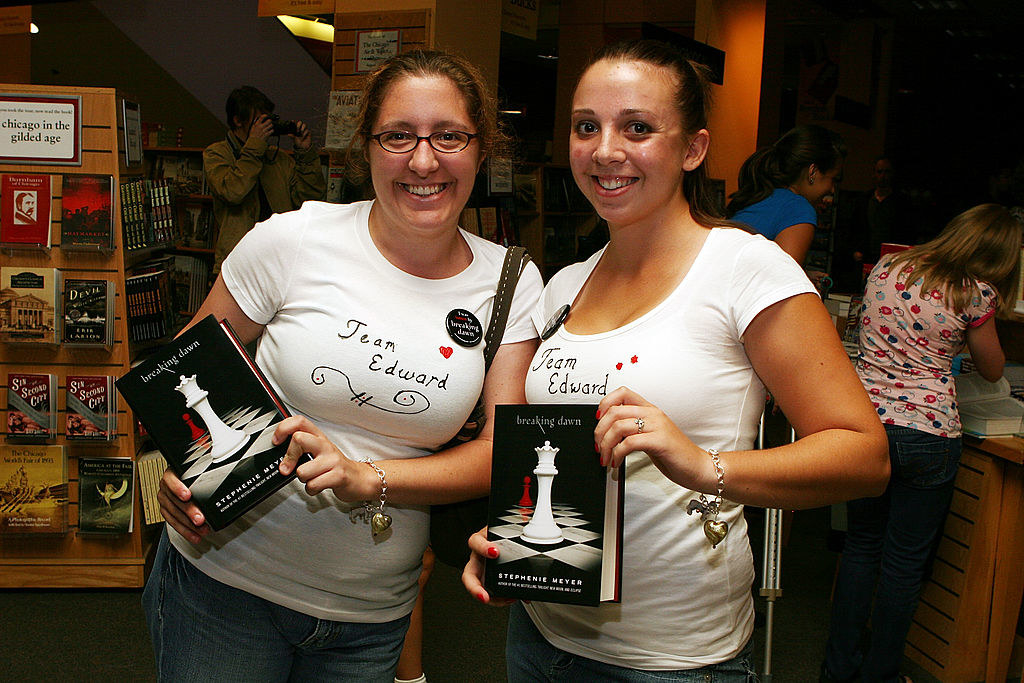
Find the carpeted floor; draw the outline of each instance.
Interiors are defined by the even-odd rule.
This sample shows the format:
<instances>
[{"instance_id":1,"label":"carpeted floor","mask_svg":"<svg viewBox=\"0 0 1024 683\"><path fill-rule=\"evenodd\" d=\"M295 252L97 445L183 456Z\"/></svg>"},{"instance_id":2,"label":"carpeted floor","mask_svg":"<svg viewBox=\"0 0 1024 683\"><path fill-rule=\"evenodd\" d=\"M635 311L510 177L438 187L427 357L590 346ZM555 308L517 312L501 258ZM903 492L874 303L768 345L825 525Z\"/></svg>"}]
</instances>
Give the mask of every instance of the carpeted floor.
<instances>
[{"instance_id":1,"label":"carpeted floor","mask_svg":"<svg viewBox=\"0 0 1024 683\"><path fill-rule=\"evenodd\" d=\"M0 590L0 680L28 683L62 681L90 682L155 681L153 659L140 605L140 591L54 590ZM799 683L816 681L828 625L828 605L837 554L826 548L828 522L826 509L798 512L794 517L789 544L782 553L781 594L775 604L773 624L772 671L774 682ZM426 602L424 660L428 679L435 683L504 682L504 610L481 606L462 589L456 570L439 565L427 587ZM765 627L755 630L755 651L759 672L763 672ZM919 683L932 683L936 681L908 663L906 671ZM758 598L758 610L765 613L765 602Z\"/></svg>"}]
</instances>

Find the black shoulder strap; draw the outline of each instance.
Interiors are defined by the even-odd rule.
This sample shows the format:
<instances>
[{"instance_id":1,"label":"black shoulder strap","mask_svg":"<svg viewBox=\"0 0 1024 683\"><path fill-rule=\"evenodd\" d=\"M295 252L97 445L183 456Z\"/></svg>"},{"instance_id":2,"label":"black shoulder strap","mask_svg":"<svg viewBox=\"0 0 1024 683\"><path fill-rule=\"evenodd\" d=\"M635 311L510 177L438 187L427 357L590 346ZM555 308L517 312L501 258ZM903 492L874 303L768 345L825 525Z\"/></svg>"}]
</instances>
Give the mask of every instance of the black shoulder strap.
<instances>
[{"instance_id":1,"label":"black shoulder strap","mask_svg":"<svg viewBox=\"0 0 1024 683\"><path fill-rule=\"evenodd\" d=\"M485 371L489 368L504 332L517 283L524 269L531 259L523 246L510 246L507 250L497 288L490 322L485 337L485 347L484 351Z\"/></svg>"}]
</instances>

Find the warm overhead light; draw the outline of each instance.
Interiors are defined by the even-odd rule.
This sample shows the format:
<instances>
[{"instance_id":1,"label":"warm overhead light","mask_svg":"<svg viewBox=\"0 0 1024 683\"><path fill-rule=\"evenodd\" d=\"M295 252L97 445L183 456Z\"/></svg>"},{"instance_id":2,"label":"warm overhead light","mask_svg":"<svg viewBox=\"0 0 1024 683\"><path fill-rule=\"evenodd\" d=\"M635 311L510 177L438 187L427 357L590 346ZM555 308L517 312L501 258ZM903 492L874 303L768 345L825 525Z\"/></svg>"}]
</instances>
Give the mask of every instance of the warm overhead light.
<instances>
[{"instance_id":1,"label":"warm overhead light","mask_svg":"<svg viewBox=\"0 0 1024 683\"><path fill-rule=\"evenodd\" d=\"M334 39L334 27L326 23L288 15L280 15L276 18L296 37L312 39L326 42L333 43Z\"/></svg>"},{"instance_id":2,"label":"warm overhead light","mask_svg":"<svg viewBox=\"0 0 1024 683\"><path fill-rule=\"evenodd\" d=\"M500 110L499 112L500 114L513 115L519 115L523 114L523 110Z\"/></svg>"},{"instance_id":3,"label":"warm overhead light","mask_svg":"<svg viewBox=\"0 0 1024 683\"><path fill-rule=\"evenodd\" d=\"M558 56L557 55L545 54L539 54L536 56L540 59L547 60L558 60Z\"/></svg>"},{"instance_id":4,"label":"warm overhead light","mask_svg":"<svg viewBox=\"0 0 1024 683\"><path fill-rule=\"evenodd\" d=\"M33 22L34 23L30 23L30 33L34 34L39 33L39 29L37 25Z\"/></svg>"}]
</instances>

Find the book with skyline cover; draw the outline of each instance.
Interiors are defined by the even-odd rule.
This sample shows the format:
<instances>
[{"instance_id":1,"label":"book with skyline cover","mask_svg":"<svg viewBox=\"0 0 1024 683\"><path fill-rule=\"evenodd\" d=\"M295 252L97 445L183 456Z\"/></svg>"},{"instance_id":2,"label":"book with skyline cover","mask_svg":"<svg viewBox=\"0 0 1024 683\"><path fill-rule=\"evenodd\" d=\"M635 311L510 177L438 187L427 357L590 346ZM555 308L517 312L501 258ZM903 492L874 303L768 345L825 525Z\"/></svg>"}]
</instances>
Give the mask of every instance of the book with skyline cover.
<instances>
[{"instance_id":1,"label":"book with skyline cover","mask_svg":"<svg viewBox=\"0 0 1024 683\"><path fill-rule=\"evenodd\" d=\"M281 475L277 467L287 450L288 440L276 446L270 441L277 424L290 414L225 320L220 322L208 315L168 344L162 346L116 381L116 386L170 466L187 487L212 528L221 530L295 477Z\"/></svg>"},{"instance_id":2,"label":"book with skyline cover","mask_svg":"<svg viewBox=\"0 0 1024 683\"><path fill-rule=\"evenodd\" d=\"M61 249L66 251L83 250L113 250L115 246L113 200L113 179L111 175L91 174L64 174L62 184Z\"/></svg>"}]
</instances>

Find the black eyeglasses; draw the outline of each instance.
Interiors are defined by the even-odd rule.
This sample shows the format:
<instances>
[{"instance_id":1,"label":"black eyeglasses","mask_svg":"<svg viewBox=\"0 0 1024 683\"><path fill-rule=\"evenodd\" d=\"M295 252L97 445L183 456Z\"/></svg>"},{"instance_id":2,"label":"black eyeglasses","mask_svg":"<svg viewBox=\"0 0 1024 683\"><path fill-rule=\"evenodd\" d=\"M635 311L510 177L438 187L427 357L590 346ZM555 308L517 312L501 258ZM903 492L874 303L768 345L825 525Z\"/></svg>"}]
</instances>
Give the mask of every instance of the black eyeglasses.
<instances>
[{"instance_id":1,"label":"black eyeglasses","mask_svg":"<svg viewBox=\"0 0 1024 683\"><path fill-rule=\"evenodd\" d=\"M386 131L370 136L386 151L397 154L407 153L414 150L422 140L427 140L429 145L436 151L447 154L459 152L465 149L474 138L478 137L477 134L460 131L439 131L427 136L418 136L408 131Z\"/></svg>"}]
</instances>

